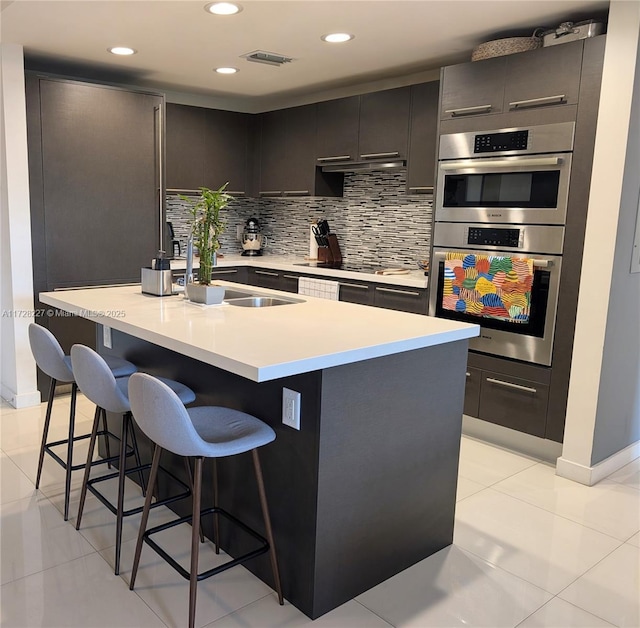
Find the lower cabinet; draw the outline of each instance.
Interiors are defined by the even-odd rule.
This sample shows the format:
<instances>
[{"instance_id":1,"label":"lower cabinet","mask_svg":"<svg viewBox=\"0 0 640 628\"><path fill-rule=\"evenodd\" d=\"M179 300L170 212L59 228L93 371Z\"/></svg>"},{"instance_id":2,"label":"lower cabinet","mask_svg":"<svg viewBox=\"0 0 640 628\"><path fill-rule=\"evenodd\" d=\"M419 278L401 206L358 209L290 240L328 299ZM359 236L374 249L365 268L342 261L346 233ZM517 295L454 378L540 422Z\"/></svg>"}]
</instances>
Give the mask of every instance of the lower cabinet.
<instances>
[{"instance_id":1,"label":"lower cabinet","mask_svg":"<svg viewBox=\"0 0 640 628\"><path fill-rule=\"evenodd\" d=\"M249 285L265 288L277 290L281 289L280 285L282 273L274 270L258 268L247 268L248 281Z\"/></svg>"},{"instance_id":2,"label":"lower cabinet","mask_svg":"<svg viewBox=\"0 0 640 628\"><path fill-rule=\"evenodd\" d=\"M393 287L376 285L374 291L374 306L406 312L427 315L427 293L426 289L398 287Z\"/></svg>"},{"instance_id":3,"label":"lower cabinet","mask_svg":"<svg viewBox=\"0 0 640 628\"><path fill-rule=\"evenodd\" d=\"M349 280L343 281L339 281L339 300L346 302L374 306L374 288L372 284L364 282L358 282Z\"/></svg>"},{"instance_id":4,"label":"lower cabinet","mask_svg":"<svg viewBox=\"0 0 640 628\"><path fill-rule=\"evenodd\" d=\"M515 377L501 373L468 366L464 402L464 414L522 432L543 438L545 435L549 389L548 383Z\"/></svg>"}]
</instances>

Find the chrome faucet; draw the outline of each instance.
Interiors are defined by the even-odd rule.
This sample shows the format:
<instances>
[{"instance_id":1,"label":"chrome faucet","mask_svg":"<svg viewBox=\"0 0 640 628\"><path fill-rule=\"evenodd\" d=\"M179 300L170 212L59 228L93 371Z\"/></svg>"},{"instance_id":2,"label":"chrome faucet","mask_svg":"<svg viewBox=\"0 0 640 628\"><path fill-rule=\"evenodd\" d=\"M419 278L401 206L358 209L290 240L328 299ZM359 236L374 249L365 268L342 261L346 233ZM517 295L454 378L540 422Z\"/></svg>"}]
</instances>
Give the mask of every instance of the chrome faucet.
<instances>
[{"instance_id":1,"label":"chrome faucet","mask_svg":"<svg viewBox=\"0 0 640 628\"><path fill-rule=\"evenodd\" d=\"M187 284L193 282L193 235L194 234L190 233L187 244L186 257L186 269L184 281L185 289Z\"/></svg>"}]
</instances>

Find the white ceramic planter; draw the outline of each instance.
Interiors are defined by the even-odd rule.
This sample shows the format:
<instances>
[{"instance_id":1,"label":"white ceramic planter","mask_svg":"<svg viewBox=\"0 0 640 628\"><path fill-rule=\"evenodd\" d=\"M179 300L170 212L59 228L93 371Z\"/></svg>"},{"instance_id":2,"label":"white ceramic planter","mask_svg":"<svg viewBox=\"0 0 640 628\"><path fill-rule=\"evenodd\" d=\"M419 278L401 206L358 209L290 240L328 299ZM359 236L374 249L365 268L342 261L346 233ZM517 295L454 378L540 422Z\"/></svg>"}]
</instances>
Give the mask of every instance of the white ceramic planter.
<instances>
[{"instance_id":1,"label":"white ceramic planter","mask_svg":"<svg viewBox=\"0 0 640 628\"><path fill-rule=\"evenodd\" d=\"M188 283L186 287L187 296L190 301L207 305L220 304L223 300L226 289L222 286L210 285L208 286L195 283Z\"/></svg>"}]
</instances>

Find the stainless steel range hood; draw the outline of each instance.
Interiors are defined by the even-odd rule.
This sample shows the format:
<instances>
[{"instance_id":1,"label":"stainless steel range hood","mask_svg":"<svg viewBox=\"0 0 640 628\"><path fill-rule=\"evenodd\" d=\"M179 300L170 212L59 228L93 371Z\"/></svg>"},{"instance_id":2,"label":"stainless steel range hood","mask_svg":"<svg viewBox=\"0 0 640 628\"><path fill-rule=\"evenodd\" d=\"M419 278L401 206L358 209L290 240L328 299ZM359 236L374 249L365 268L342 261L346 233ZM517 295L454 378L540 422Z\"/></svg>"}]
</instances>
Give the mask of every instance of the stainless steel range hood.
<instances>
[{"instance_id":1,"label":"stainless steel range hood","mask_svg":"<svg viewBox=\"0 0 640 628\"><path fill-rule=\"evenodd\" d=\"M322 167L322 172L342 172L349 173L386 170L404 168L406 167L406 160L398 159L393 159L391 160L387 160L374 162L370 161L364 162L355 162L338 164L324 165Z\"/></svg>"}]
</instances>

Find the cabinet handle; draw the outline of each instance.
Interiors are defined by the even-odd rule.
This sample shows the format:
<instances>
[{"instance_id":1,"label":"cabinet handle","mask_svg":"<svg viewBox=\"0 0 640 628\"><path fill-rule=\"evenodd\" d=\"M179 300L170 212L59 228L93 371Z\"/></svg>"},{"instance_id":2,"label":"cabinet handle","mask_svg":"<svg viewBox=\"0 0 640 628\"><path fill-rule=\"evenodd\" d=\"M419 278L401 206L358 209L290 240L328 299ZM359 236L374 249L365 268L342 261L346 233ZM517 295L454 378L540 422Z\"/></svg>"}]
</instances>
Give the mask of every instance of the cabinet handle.
<instances>
[{"instance_id":1,"label":"cabinet handle","mask_svg":"<svg viewBox=\"0 0 640 628\"><path fill-rule=\"evenodd\" d=\"M339 156L318 157L317 160L319 162L334 161L343 160L347 160L351 159L351 155L337 155Z\"/></svg>"},{"instance_id":2,"label":"cabinet handle","mask_svg":"<svg viewBox=\"0 0 640 628\"><path fill-rule=\"evenodd\" d=\"M167 194L173 194L194 195L200 195L201 191L197 189L170 188L168 188L165 190Z\"/></svg>"},{"instance_id":3,"label":"cabinet handle","mask_svg":"<svg viewBox=\"0 0 640 628\"><path fill-rule=\"evenodd\" d=\"M280 276L279 275L278 273L270 272L269 271L255 270L255 274L271 276L276 277Z\"/></svg>"},{"instance_id":4,"label":"cabinet handle","mask_svg":"<svg viewBox=\"0 0 640 628\"><path fill-rule=\"evenodd\" d=\"M407 189L414 191L423 192L433 192L434 190L434 186L411 186Z\"/></svg>"},{"instance_id":5,"label":"cabinet handle","mask_svg":"<svg viewBox=\"0 0 640 628\"><path fill-rule=\"evenodd\" d=\"M284 193L281 191L261 191L259 192L260 196L280 196Z\"/></svg>"},{"instance_id":6,"label":"cabinet handle","mask_svg":"<svg viewBox=\"0 0 640 628\"><path fill-rule=\"evenodd\" d=\"M236 196L245 196L247 192L243 191L237 191L229 190L224 192Z\"/></svg>"},{"instance_id":7,"label":"cabinet handle","mask_svg":"<svg viewBox=\"0 0 640 628\"><path fill-rule=\"evenodd\" d=\"M468 377L466 378L471 377L471 373L470 372L466 372L466 377Z\"/></svg>"},{"instance_id":8,"label":"cabinet handle","mask_svg":"<svg viewBox=\"0 0 640 628\"><path fill-rule=\"evenodd\" d=\"M285 274L284 273L283 278L292 279L299 279L299 276L295 275L297 276Z\"/></svg>"},{"instance_id":9,"label":"cabinet handle","mask_svg":"<svg viewBox=\"0 0 640 628\"><path fill-rule=\"evenodd\" d=\"M286 190L282 193L286 196L301 196L308 195L310 194L309 190Z\"/></svg>"},{"instance_id":10,"label":"cabinet handle","mask_svg":"<svg viewBox=\"0 0 640 628\"><path fill-rule=\"evenodd\" d=\"M537 393L537 389L530 387L520 385L492 378L487 378L486 381L497 385L518 390L530 393L535 394Z\"/></svg>"},{"instance_id":11,"label":"cabinet handle","mask_svg":"<svg viewBox=\"0 0 640 628\"><path fill-rule=\"evenodd\" d=\"M549 104L560 104L567 101L566 100L565 94L551 96L511 102L509 104L510 109L524 108L532 106L537 106Z\"/></svg>"},{"instance_id":12,"label":"cabinet handle","mask_svg":"<svg viewBox=\"0 0 640 628\"><path fill-rule=\"evenodd\" d=\"M450 114L453 116L459 116L468 115L485 111L489 112L492 108L492 104L488 104L484 105L481 105L469 107L453 109L445 110L445 113Z\"/></svg>"},{"instance_id":13,"label":"cabinet handle","mask_svg":"<svg viewBox=\"0 0 640 628\"><path fill-rule=\"evenodd\" d=\"M414 296L420 296L420 293L416 291L412 291L395 289L390 288L376 287L375 290L382 292L400 294Z\"/></svg>"},{"instance_id":14,"label":"cabinet handle","mask_svg":"<svg viewBox=\"0 0 640 628\"><path fill-rule=\"evenodd\" d=\"M238 270L236 269L230 269L228 270L214 270L212 271L212 275L217 275L234 274L238 272Z\"/></svg>"},{"instance_id":15,"label":"cabinet handle","mask_svg":"<svg viewBox=\"0 0 640 628\"><path fill-rule=\"evenodd\" d=\"M359 289L366 290L370 287L364 284L360 284L348 283L341 282L339 283L340 287L349 287Z\"/></svg>"},{"instance_id":16,"label":"cabinet handle","mask_svg":"<svg viewBox=\"0 0 640 628\"><path fill-rule=\"evenodd\" d=\"M389 157L395 157L399 156L399 151L392 151L390 152L385 152L373 153L363 154L362 153L361 158L366 159L372 158Z\"/></svg>"}]
</instances>

